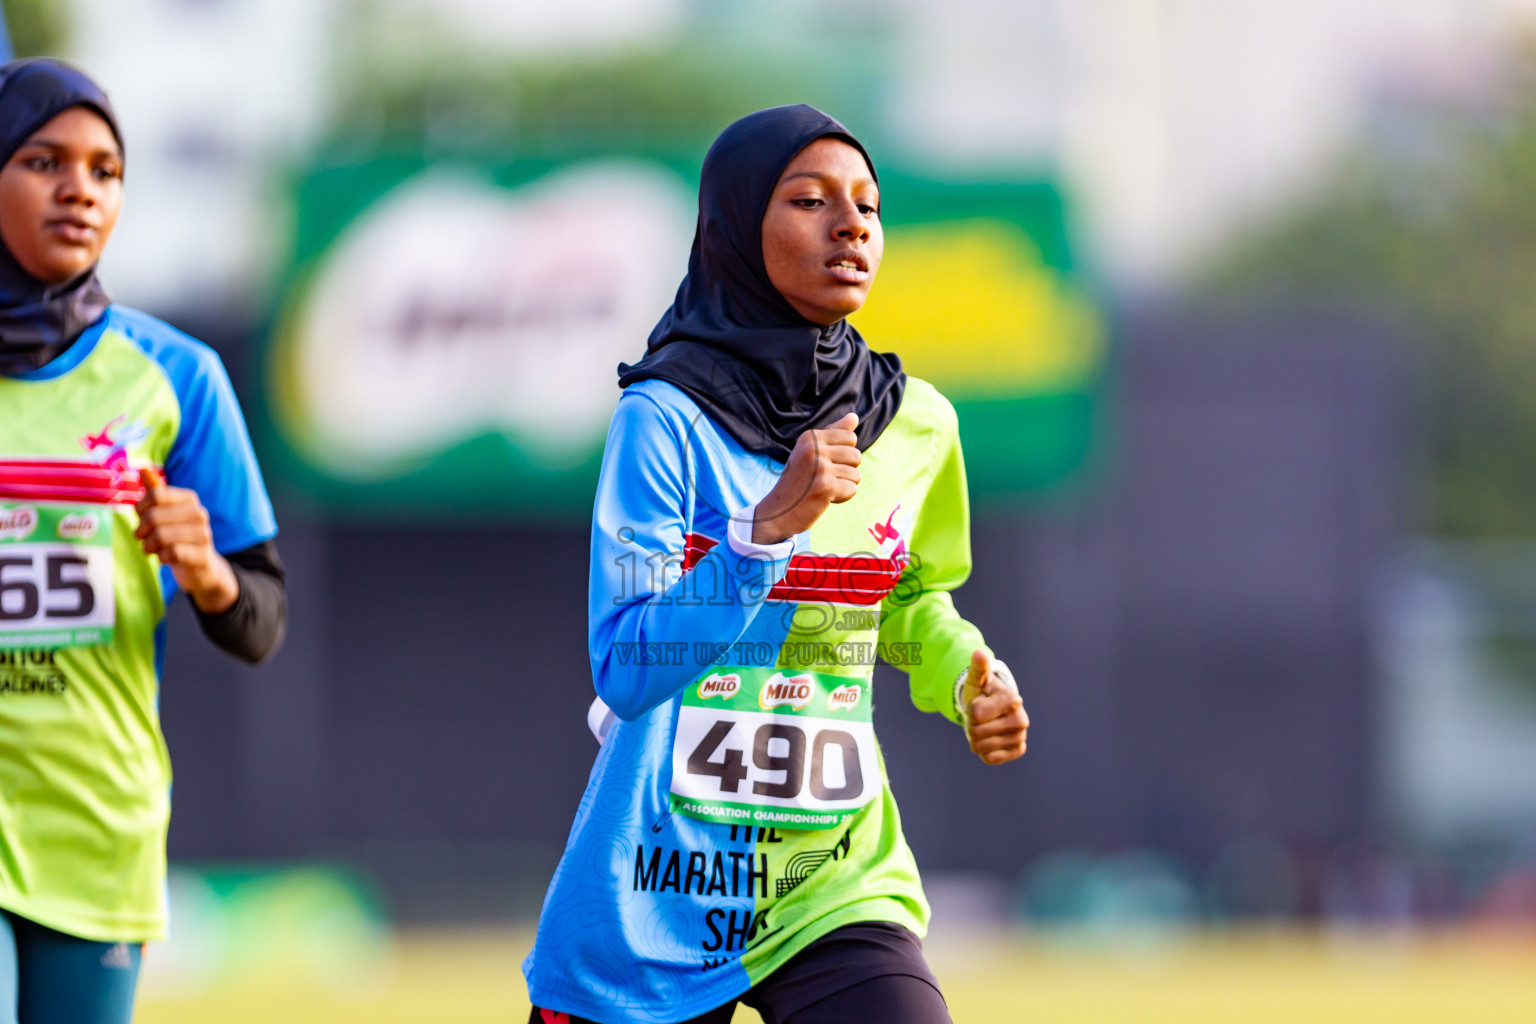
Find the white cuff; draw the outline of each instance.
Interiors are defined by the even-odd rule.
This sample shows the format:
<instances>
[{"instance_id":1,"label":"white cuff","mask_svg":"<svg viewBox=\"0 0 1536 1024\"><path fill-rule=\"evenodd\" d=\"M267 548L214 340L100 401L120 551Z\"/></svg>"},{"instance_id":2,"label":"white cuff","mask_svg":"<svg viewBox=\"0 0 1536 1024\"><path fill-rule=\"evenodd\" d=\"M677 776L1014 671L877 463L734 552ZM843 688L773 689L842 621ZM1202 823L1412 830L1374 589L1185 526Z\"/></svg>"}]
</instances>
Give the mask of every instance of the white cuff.
<instances>
[{"instance_id":1,"label":"white cuff","mask_svg":"<svg viewBox=\"0 0 1536 1024\"><path fill-rule=\"evenodd\" d=\"M755 520L756 502L754 504L732 514L729 519L727 537L730 547L738 556L760 558L773 561L780 561L790 558L795 550L796 538L792 536L774 544L758 544L751 539Z\"/></svg>"},{"instance_id":2,"label":"white cuff","mask_svg":"<svg viewBox=\"0 0 1536 1024\"><path fill-rule=\"evenodd\" d=\"M616 716L601 698L595 698L587 714L587 725L601 747L617 721Z\"/></svg>"},{"instance_id":3,"label":"white cuff","mask_svg":"<svg viewBox=\"0 0 1536 1024\"><path fill-rule=\"evenodd\" d=\"M953 704L962 722L968 724L968 718L967 707L962 701L963 688L969 673L969 665L958 674L953 690ZM992 673L1010 683L1017 689L1017 683L1006 663L994 657L992 661Z\"/></svg>"}]
</instances>

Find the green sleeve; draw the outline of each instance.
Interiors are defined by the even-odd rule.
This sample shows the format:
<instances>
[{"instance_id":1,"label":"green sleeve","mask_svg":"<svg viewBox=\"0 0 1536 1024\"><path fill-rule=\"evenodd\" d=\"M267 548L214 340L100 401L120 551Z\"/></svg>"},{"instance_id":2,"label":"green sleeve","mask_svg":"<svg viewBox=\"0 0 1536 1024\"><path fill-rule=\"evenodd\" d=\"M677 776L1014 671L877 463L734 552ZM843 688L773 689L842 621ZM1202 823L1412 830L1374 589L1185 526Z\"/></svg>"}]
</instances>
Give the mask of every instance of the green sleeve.
<instances>
[{"instance_id":1,"label":"green sleeve","mask_svg":"<svg viewBox=\"0 0 1536 1024\"><path fill-rule=\"evenodd\" d=\"M968 494L963 457L954 412L945 402L946 414L938 431L934 452L935 468L928 491L913 524L909 545L911 561L897 588L883 600L879 640L884 650L891 653L890 660L909 675L910 694L916 707L924 712L938 712L958 724L962 721L954 706L954 682L977 648L988 650L980 630L957 613L949 592L967 580L971 570ZM894 656L899 649L906 657Z\"/></svg>"}]
</instances>

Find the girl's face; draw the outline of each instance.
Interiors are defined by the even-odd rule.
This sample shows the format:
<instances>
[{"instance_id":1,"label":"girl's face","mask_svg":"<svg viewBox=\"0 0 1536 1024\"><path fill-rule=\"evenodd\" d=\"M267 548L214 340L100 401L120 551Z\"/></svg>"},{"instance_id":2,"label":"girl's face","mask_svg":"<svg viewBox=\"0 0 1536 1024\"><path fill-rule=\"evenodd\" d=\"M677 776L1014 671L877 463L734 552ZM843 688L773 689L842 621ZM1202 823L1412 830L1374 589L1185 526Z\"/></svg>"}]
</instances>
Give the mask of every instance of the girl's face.
<instances>
[{"instance_id":1,"label":"girl's face","mask_svg":"<svg viewBox=\"0 0 1536 1024\"><path fill-rule=\"evenodd\" d=\"M29 138L0 169L0 238L23 270L49 287L67 282L96 263L116 223L122 201L122 155L114 134L104 119L86 107L72 107L50 120Z\"/></svg>"},{"instance_id":2,"label":"girl's face","mask_svg":"<svg viewBox=\"0 0 1536 1024\"><path fill-rule=\"evenodd\" d=\"M825 326L834 323L861 308L876 274L883 250L878 188L862 153L841 140L826 137L810 144L786 167L769 200L762 224L763 257L769 280L794 309L811 322Z\"/></svg>"}]
</instances>

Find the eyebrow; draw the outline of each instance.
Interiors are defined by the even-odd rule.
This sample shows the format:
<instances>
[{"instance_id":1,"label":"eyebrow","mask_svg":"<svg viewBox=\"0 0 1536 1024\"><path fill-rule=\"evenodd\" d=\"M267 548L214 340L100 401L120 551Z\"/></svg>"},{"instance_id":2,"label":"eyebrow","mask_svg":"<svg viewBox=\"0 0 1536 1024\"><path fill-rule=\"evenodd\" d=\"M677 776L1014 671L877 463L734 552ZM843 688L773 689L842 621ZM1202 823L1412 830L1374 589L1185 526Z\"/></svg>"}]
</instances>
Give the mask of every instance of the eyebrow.
<instances>
[{"instance_id":1,"label":"eyebrow","mask_svg":"<svg viewBox=\"0 0 1536 1024\"><path fill-rule=\"evenodd\" d=\"M812 171L802 171L786 176L782 182L787 182L799 178L812 178L823 182L833 180L833 176L824 172ZM865 176L852 183L856 186L863 185L878 185L872 177Z\"/></svg>"},{"instance_id":2,"label":"eyebrow","mask_svg":"<svg viewBox=\"0 0 1536 1024\"><path fill-rule=\"evenodd\" d=\"M71 148L68 144L47 139L39 138L34 138L26 141L20 148L24 148L28 146L36 146L49 149L56 152L67 151ZM101 148L96 150L91 154L93 157L105 155L121 160L122 154L120 149L114 147L110 149Z\"/></svg>"}]
</instances>

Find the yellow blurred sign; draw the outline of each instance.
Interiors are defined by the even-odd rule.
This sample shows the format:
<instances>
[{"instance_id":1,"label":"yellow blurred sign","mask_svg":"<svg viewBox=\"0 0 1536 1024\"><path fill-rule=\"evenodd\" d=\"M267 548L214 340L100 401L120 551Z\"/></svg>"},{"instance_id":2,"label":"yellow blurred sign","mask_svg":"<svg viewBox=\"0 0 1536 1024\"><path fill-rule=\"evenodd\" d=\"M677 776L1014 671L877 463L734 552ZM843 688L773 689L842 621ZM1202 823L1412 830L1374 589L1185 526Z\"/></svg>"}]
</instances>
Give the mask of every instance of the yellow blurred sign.
<instances>
[{"instance_id":1,"label":"yellow blurred sign","mask_svg":"<svg viewBox=\"0 0 1536 1024\"><path fill-rule=\"evenodd\" d=\"M1106 339L1100 315L1074 283L1045 263L1037 245L1020 225L989 218L893 227L887 231L885 255L867 305L851 319L875 350L898 352L908 371L933 383L951 397L1001 397L1088 387L1103 369Z\"/></svg>"}]
</instances>

